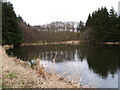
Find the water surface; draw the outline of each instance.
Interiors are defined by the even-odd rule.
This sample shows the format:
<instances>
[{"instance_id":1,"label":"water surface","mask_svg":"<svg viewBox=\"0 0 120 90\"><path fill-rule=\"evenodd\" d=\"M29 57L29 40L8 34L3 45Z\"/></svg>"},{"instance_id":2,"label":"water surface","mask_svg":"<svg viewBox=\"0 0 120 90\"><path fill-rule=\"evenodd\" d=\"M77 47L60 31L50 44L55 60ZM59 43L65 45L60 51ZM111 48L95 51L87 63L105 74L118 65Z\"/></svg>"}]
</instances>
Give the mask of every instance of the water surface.
<instances>
[{"instance_id":1,"label":"water surface","mask_svg":"<svg viewBox=\"0 0 120 90\"><path fill-rule=\"evenodd\" d=\"M47 72L53 72L53 70L54 68L55 72L60 74L64 77L68 77L69 75L69 79L71 79L81 83L81 84L94 86L98 88L118 88L118 61L120 50L119 52L120 47L119 46L107 45L108 46L103 45L99 46L101 45L38 45L40 46L34 45L36 46L24 46L17 48L12 48L8 50L7 51L8 54L14 56L16 56L21 59L26 61L30 61L30 62L39 58L40 60L41 58L41 62L45 68ZM57 53L56 61L54 64L53 59L53 58ZM51 68L53 68L52 71ZM75 77L72 77L73 76Z\"/></svg>"}]
</instances>

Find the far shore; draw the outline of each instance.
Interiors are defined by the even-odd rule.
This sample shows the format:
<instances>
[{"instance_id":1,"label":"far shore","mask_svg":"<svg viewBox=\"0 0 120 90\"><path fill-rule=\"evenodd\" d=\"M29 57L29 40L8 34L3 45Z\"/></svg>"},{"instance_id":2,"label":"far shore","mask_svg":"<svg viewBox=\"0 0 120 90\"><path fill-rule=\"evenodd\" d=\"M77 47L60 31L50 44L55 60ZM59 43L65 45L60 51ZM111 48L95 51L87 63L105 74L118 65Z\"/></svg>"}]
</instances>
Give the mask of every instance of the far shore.
<instances>
[{"instance_id":1,"label":"far shore","mask_svg":"<svg viewBox=\"0 0 120 90\"><path fill-rule=\"evenodd\" d=\"M78 41L68 41L54 42L48 42L42 43L44 42L36 43L23 43L19 46L23 46L34 45L77 45L86 44L90 44L94 43L92 44L105 45L120 45L120 42L90 42L82 41L76 40ZM13 45L3 45L3 46L5 49L12 48L13 48Z\"/></svg>"},{"instance_id":2,"label":"far shore","mask_svg":"<svg viewBox=\"0 0 120 90\"><path fill-rule=\"evenodd\" d=\"M120 42L90 42L82 41L76 40L78 41L68 41L54 42L48 42L42 43L44 42L36 43L22 43L21 46L32 45L53 45L51 44L56 45L64 44L67 45L74 45L87 44L91 43L96 44L110 45L120 45Z\"/></svg>"},{"instance_id":3,"label":"far shore","mask_svg":"<svg viewBox=\"0 0 120 90\"><path fill-rule=\"evenodd\" d=\"M43 45L56 44L54 45L61 44L67 44L78 45L82 42L78 41L62 41L60 42L46 42L42 43L44 42L36 43L25 43L21 44L22 46L27 45Z\"/></svg>"}]
</instances>

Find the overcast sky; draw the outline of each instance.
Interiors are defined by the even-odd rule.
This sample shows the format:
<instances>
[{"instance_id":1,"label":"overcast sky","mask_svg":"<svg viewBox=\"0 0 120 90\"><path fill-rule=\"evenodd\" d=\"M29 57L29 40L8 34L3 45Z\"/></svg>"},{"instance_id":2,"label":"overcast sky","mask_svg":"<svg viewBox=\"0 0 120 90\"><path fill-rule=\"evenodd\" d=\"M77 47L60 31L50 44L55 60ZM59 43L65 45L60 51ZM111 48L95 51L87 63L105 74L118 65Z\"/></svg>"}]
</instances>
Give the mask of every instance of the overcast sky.
<instances>
[{"instance_id":1,"label":"overcast sky","mask_svg":"<svg viewBox=\"0 0 120 90\"><path fill-rule=\"evenodd\" d=\"M112 7L114 8L117 13L118 9L118 1L120 0L10 0L12 3L14 7L14 9L18 16L19 13L25 21L31 25L40 25L50 23L53 21L74 21L76 22L81 20L85 22L87 19L89 13L91 13L99 8L103 6L106 6L108 10Z\"/></svg>"}]
</instances>

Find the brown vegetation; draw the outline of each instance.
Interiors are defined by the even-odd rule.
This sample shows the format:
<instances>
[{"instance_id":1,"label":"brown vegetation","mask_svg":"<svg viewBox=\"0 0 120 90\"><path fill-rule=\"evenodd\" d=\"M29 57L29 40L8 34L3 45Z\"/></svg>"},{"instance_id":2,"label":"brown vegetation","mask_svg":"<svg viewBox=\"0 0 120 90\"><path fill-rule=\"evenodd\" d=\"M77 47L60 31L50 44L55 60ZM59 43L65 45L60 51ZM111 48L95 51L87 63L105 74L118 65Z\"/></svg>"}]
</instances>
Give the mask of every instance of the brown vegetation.
<instances>
[{"instance_id":1,"label":"brown vegetation","mask_svg":"<svg viewBox=\"0 0 120 90\"><path fill-rule=\"evenodd\" d=\"M62 41L60 42L51 42L47 43L49 42L44 43L40 42L42 43L25 43L21 44L22 46L27 45L42 45L55 44L67 44L78 45L82 42L78 41Z\"/></svg>"},{"instance_id":2,"label":"brown vegetation","mask_svg":"<svg viewBox=\"0 0 120 90\"><path fill-rule=\"evenodd\" d=\"M23 34L23 42L26 43L39 43L54 42L68 41L73 40L78 40L78 32L76 32L75 24L77 23L73 22L53 22L49 24L36 26L30 26L25 23L24 22L24 21L20 19L19 21L19 25L18 23L20 29L22 30Z\"/></svg>"}]
</instances>

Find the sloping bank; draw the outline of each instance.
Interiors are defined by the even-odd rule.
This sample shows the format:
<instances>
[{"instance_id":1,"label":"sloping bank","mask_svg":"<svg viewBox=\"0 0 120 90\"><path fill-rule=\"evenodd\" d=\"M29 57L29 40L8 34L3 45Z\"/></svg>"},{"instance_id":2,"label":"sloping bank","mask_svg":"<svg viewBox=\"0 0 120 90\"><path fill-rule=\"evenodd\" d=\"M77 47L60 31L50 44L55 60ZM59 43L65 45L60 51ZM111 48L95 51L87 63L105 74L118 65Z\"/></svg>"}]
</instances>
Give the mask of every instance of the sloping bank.
<instances>
[{"instance_id":1,"label":"sloping bank","mask_svg":"<svg viewBox=\"0 0 120 90\"><path fill-rule=\"evenodd\" d=\"M10 57L6 54L5 50L1 45L0 48L1 48L0 53L2 53L2 87L5 88L80 88L84 87L82 86L77 83L68 81L64 78L60 77L60 75L54 74L49 73L45 72L43 67L39 67L39 69L32 69L30 66L26 65L26 63L25 62L14 57Z\"/></svg>"}]
</instances>

